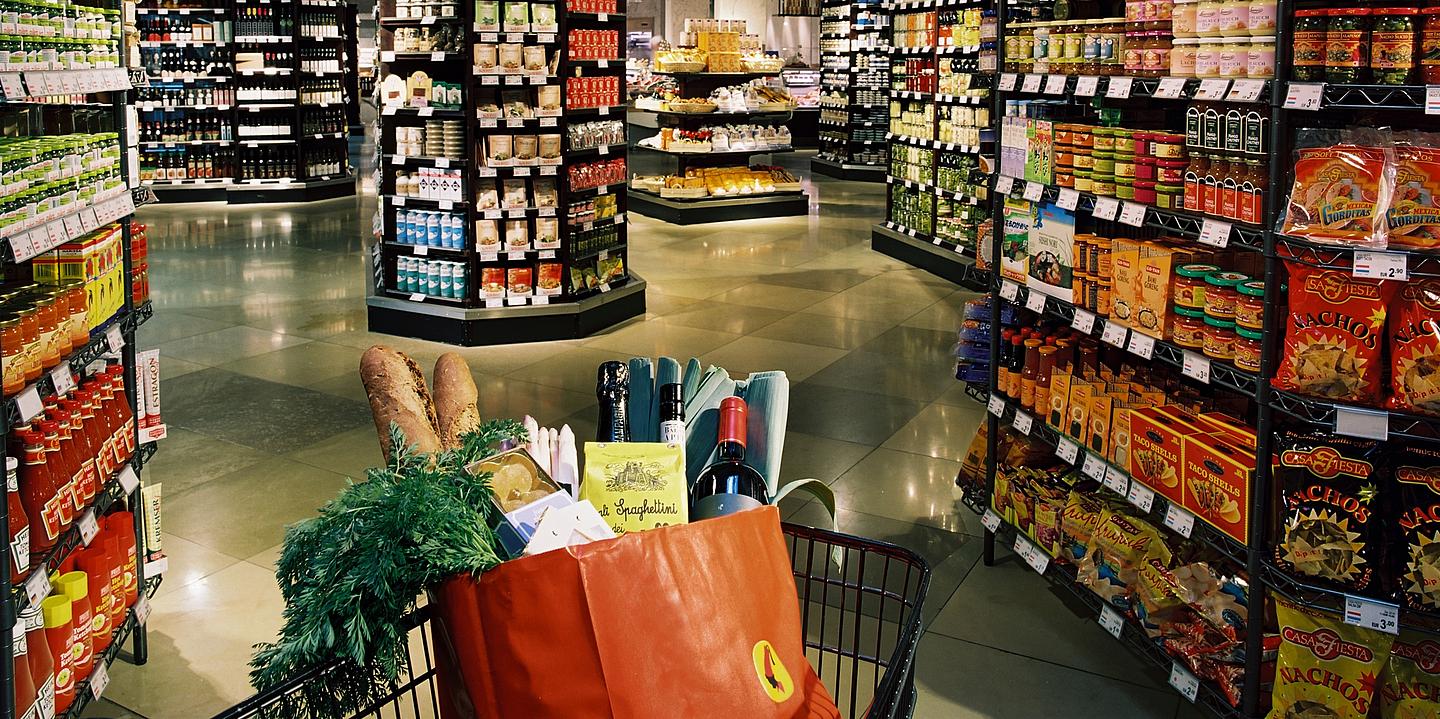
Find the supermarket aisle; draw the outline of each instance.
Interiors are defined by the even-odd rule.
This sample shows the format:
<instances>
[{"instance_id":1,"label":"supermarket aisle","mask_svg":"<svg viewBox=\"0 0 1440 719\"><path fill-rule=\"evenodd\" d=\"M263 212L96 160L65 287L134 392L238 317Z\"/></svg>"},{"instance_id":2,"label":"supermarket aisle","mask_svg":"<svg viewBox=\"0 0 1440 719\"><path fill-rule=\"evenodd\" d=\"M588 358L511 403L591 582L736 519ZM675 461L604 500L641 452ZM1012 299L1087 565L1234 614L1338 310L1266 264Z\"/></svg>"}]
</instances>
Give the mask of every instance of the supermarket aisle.
<instances>
[{"instance_id":1,"label":"supermarket aisle","mask_svg":"<svg viewBox=\"0 0 1440 719\"><path fill-rule=\"evenodd\" d=\"M542 424L570 423L581 437L594 435L594 370L599 361L639 354L697 357L739 373L780 368L794 381L784 475L830 481L839 498L841 530L911 546L935 567L920 658L921 718L1038 716L1064 705L1070 717L1187 717L1176 694L1110 642L1089 616L1070 611L1042 580L1009 555L995 570L978 567L980 522L959 504L953 475L983 412L948 375L958 307L970 294L869 250L869 224L883 213L883 187L821 180L814 186L821 216L680 229L635 217L631 264L650 284L648 315L588 340L463 350L475 371L485 416L535 415ZM363 237L374 200L369 196L301 207L164 206L142 210L140 220L149 223L156 318L142 329L141 342L163 352L163 413L171 432L146 477L165 486L164 542L171 566L151 617L151 663L144 669L118 664L106 698L151 719L205 717L248 695L247 666L252 644L269 638L279 623L280 603L271 572L285 525L303 518L380 457L356 368L360 352L377 341L399 347L428 367L446 347L365 332ZM815 506L794 505L785 511L800 521L823 522Z\"/></svg>"}]
</instances>

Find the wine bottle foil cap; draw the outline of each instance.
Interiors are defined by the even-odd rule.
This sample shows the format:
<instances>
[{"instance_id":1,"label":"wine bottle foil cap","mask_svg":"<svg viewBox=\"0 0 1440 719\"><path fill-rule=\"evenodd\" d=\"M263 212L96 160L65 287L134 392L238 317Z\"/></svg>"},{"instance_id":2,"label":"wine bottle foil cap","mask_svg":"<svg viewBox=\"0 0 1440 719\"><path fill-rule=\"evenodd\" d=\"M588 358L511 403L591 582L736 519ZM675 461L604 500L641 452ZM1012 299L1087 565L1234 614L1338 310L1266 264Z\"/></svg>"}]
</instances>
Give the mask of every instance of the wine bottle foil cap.
<instances>
[{"instance_id":1,"label":"wine bottle foil cap","mask_svg":"<svg viewBox=\"0 0 1440 719\"><path fill-rule=\"evenodd\" d=\"M676 403L683 403L683 387L678 383L667 383L660 386L660 401L663 404Z\"/></svg>"},{"instance_id":2,"label":"wine bottle foil cap","mask_svg":"<svg viewBox=\"0 0 1440 719\"><path fill-rule=\"evenodd\" d=\"M623 391L628 393L629 376L627 363L618 361L606 361L599 366L597 380L597 393L606 393L616 391Z\"/></svg>"},{"instance_id":3,"label":"wine bottle foil cap","mask_svg":"<svg viewBox=\"0 0 1440 719\"><path fill-rule=\"evenodd\" d=\"M719 410L718 427L719 427L718 438L721 442L729 441L745 446L748 426L748 408L744 400L738 397L727 397L722 400Z\"/></svg>"}]
</instances>

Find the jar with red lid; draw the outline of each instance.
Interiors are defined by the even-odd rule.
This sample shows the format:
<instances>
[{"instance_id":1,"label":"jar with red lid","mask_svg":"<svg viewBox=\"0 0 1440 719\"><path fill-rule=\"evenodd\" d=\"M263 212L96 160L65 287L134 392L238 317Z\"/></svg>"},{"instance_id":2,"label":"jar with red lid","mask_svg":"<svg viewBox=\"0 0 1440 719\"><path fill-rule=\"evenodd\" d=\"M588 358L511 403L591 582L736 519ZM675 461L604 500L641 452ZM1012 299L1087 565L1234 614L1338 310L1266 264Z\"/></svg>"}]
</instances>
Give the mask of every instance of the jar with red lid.
<instances>
[{"instance_id":1,"label":"jar with red lid","mask_svg":"<svg viewBox=\"0 0 1440 719\"><path fill-rule=\"evenodd\" d=\"M1263 349L1263 332L1237 326L1235 330L1236 336L1231 362L1239 369L1259 373L1261 366L1261 357Z\"/></svg>"},{"instance_id":2,"label":"jar with red lid","mask_svg":"<svg viewBox=\"0 0 1440 719\"><path fill-rule=\"evenodd\" d=\"M1234 321L1220 319L1207 314L1204 320L1203 353L1212 359L1229 360L1233 358L1237 338Z\"/></svg>"},{"instance_id":3,"label":"jar with red lid","mask_svg":"<svg viewBox=\"0 0 1440 719\"><path fill-rule=\"evenodd\" d=\"M1155 171L1154 176L1158 183L1169 184L1181 184L1185 182L1186 170L1191 162L1184 159L1154 159Z\"/></svg>"},{"instance_id":4,"label":"jar with red lid","mask_svg":"<svg viewBox=\"0 0 1440 719\"><path fill-rule=\"evenodd\" d=\"M1175 307L1175 317L1171 330L1171 339L1175 344L1188 349L1203 349L1205 324L1203 311L1180 307Z\"/></svg>"},{"instance_id":5,"label":"jar with red lid","mask_svg":"<svg viewBox=\"0 0 1440 719\"><path fill-rule=\"evenodd\" d=\"M1421 29L1419 55L1421 82L1428 84L1440 84L1440 7L1428 7L1420 11L1422 25Z\"/></svg>"},{"instance_id":6,"label":"jar with red lid","mask_svg":"<svg viewBox=\"0 0 1440 719\"><path fill-rule=\"evenodd\" d=\"M1156 180L1156 171L1157 161L1154 157L1148 156L1137 156L1135 159L1134 176L1136 180ZM1179 161L1182 167L1186 164L1184 161Z\"/></svg>"},{"instance_id":7,"label":"jar with red lid","mask_svg":"<svg viewBox=\"0 0 1440 719\"><path fill-rule=\"evenodd\" d=\"M1133 181L1134 193L1134 200L1139 203L1147 205L1152 205L1156 204L1156 194L1155 187L1156 183L1152 180L1141 180L1137 179Z\"/></svg>"},{"instance_id":8,"label":"jar with red lid","mask_svg":"<svg viewBox=\"0 0 1440 719\"><path fill-rule=\"evenodd\" d=\"M1258 331L1263 329L1265 283L1261 281L1246 281L1237 286L1238 294L1234 317L1237 326Z\"/></svg>"}]
</instances>

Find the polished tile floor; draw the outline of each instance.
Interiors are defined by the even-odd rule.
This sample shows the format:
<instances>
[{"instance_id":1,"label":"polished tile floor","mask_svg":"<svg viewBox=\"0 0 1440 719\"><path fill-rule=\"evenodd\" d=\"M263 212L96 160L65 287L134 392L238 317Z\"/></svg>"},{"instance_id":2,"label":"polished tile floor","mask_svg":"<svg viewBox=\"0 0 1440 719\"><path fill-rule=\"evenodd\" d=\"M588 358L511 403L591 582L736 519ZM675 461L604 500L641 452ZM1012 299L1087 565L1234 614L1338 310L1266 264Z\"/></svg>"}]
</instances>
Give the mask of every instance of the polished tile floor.
<instances>
[{"instance_id":1,"label":"polished tile floor","mask_svg":"<svg viewBox=\"0 0 1440 719\"><path fill-rule=\"evenodd\" d=\"M831 484L839 498L841 530L913 547L935 568L919 657L920 717L1177 717L1192 713L1156 672L1146 670L1006 551L994 569L981 566L980 522L959 504L953 477L982 413L953 380L951 352L959 308L971 294L868 249L869 227L883 212L883 187L816 178L810 217L677 228L635 216L631 225L631 264L649 283L647 315L584 340L462 350L474 370L485 416L533 415L543 424L569 423L582 438L595 430L594 368L603 360L640 355L696 356L737 373L783 368L794 381L783 471L786 478L817 477ZM138 716L156 719L206 717L249 695L246 665L253 644L273 637L282 609L271 571L286 525L307 516L380 457L357 371L359 353L376 342L397 346L428 366L447 347L366 332L364 243L375 199L365 196L304 206L161 205L140 211L148 226L155 317L139 334L142 344L162 351L162 411L170 433L144 479L164 486L164 545L170 564L150 621L148 666L117 666L100 716ZM785 506L794 520L824 522L817 504Z\"/></svg>"}]
</instances>

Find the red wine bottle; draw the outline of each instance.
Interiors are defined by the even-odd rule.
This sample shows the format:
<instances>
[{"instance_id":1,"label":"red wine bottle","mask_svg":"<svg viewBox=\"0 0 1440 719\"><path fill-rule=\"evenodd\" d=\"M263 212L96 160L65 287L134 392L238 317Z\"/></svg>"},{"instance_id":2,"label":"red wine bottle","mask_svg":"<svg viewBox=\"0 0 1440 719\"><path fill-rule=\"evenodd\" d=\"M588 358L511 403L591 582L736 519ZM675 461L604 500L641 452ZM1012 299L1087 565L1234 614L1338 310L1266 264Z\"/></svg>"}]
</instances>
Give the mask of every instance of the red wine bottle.
<instances>
[{"instance_id":1,"label":"red wine bottle","mask_svg":"<svg viewBox=\"0 0 1440 719\"><path fill-rule=\"evenodd\" d=\"M739 397L728 397L722 400L719 410L718 433L718 460L703 471L690 489L690 517L691 521L723 516L749 509L763 506L768 503L767 488L764 478L752 467L745 463L745 446L749 407Z\"/></svg>"}]
</instances>

